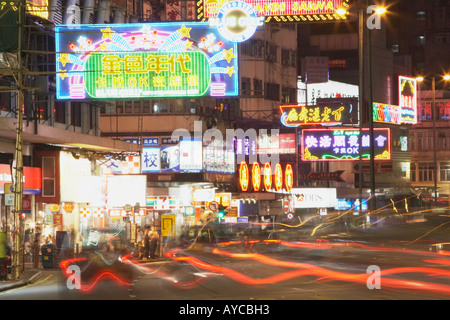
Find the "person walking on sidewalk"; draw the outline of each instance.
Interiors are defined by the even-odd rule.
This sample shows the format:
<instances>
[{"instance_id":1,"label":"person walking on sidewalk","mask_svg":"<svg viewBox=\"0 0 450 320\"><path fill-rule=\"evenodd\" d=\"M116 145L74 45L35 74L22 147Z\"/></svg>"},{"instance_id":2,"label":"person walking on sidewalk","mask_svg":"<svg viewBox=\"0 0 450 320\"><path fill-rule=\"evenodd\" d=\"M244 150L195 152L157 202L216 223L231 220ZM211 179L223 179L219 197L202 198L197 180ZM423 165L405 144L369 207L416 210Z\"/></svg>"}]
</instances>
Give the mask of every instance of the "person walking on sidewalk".
<instances>
[{"instance_id":1,"label":"person walking on sidewalk","mask_svg":"<svg viewBox=\"0 0 450 320\"><path fill-rule=\"evenodd\" d=\"M7 279L8 271L8 266L10 262L11 256L11 251L10 247L7 242L7 239L6 232L0 232L0 281L3 281Z\"/></svg>"},{"instance_id":2,"label":"person walking on sidewalk","mask_svg":"<svg viewBox=\"0 0 450 320\"><path fill-rule=\"evenodd\" d=\"M143 259L147 259L149 258L150 248L150 244L149 231L150 233L149 227L146 227L144 231L144 246Z\"/></svg>"},{"instance_id":3,"label":"person walking on sidewalk","mask_svg":"<svg viewBox=\"0 0 450 320\"><path fill-rule=\"evenodd\" d=\"M155 259L155 255L159 237L159 235L154 226L152 226L150 231L149 234L149 245L150 255L150 259Z\"/></svg>"}]
</instances>

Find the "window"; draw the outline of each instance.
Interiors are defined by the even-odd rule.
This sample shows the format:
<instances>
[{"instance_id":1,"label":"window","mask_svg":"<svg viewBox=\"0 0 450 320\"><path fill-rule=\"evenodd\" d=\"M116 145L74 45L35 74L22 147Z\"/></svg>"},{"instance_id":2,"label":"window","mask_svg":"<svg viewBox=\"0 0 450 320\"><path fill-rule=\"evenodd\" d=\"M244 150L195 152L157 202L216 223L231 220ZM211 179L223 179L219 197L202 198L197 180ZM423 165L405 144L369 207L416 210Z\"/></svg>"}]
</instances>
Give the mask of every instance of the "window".
<instances>
[{"instance_id":1,"label":"window","mask_svg":"<svg viewBox=\"0 0 450 320\"><path fill-rule=\"evenodd\" d=\"M81 114L82 104L79 102L71 102L70 104L71 124L70 122L71 125L80 127L81 125Z\"/></svg>"},{"instance_id":2,"label":"window","mask_svg":"<svg viewBox=\"0 0 450 320\"><path fill-rule=\"evenodd\" d=\"M284 66L290 66L290 51L285 49L282 49L281 52L281 64Z\"/></svg>"},{"instance_id":3,"label":"window","mask_svg":"<svg viewBox=\"0 0 450 320\"><path fill-rule=\"evenodd\" d=\"M263 84L262 80L256 79L253 80L254 91L254 95L257 96L262 96L263 94Z\"/></svg>"},{"instance_id":4,"label":"window","mask_svg":"<svg viewBox=\"0 0 450 320\"><path fill-rule=\"evenodd\" d=\"M54 197L55 195L55 157L42 157L42 196L45 197Z\"/></svg>"},{"instance_id":5,"label":"window","mask_svg":"<svg viewBox=\"0 0 450 320\"><path fill-rule=\"evenodd\" d=\"M124 102L122 101L116 101L116 114L122 114L124 111Z\"/></svg>"},{"instance_id":6,"label":"window","mask_svg":"<svg viewBox=\"0 0 450 320\"><path fill-rule=\"evenodd\" d=\"M440 181L450 181L450 162L441 162L439 166L440 172Z\"/></svg>"},{"instance_id":7,"label":"window","mask_svg":"<svg viewBox=\"0 0 450 320\"><path fill-rule=\"evenodd\" d=\"M283 87L282 88L282 101L280 102L288 104L296 103L297 99L297 90L293 88Z\"/></svg>"},{"instance_id":8,"label":"window","mask_svg":"<svg viewBox=\"0 0 450 320\"><path fill-rule=\"evenodd\" d=\"M426 19L426 12L424 11L418 11L417 14L417 20L421 21L425 21Z\"/></svg>"},{"instance_id":9,"label":"window","mask_svg":"<svg viewBox=\"0 0 450 320\"><path fill-rule=\"evenodd\" d=\"M277 54L278 50L277 46L274 45L269 43L266 43L266 61L276 63L278 60L278 56Z\"/></svg>"},{"instance_id":10,"label":"window","mask_svg":"<svg viewBox=\"0 0 450 320\"><path fill-rule=\"evenodd\" d=\"M250 95L251 93L251 85L250 78L242 77L241 80L241 94L244 95Z\"/></svg>"},{"instance_id":11,"label":"window","mask_svg":"<svg viewBox=\"0 0 450 320\"><path fill-rule=\"evenodd\" d=\"M418 45L424 45L425 43L425 36L423 35L419 35L418 38Z\"/></svg>"},{"instance_id":12,"label":"window","mask_svg":"<svg viewBox=\"0 0 450 320\"><path fill-rule=\"evenodd\" d=\"M278 84L270 83L266 83L265 88L265 98L268 100L276 101L280 101L280 85Z\"/></svg>"},{"instance_id":13,"label":"window","mask_svg":"<svg viewBox=\"0 0 450 320\"><path fill-rule=\"evenodd\" d=\"M54 110L55 121L59 123L66 123L65 118L66 113L65 110L65 102L57 101L55 101L55 105Z\"/></svg>"},{"instance_id":14,"label":"window","mask_svg":"<svg viewBox=\"0 0 450 320\"><path fill-rule=\"evenodd\" d=\"M416 175L416 163L412 163L410 164L411 180L412 182L416 182L417 181L416 178L417 178Z\"/></svg>"},{"instance_id":15,"label":"window","mask_svg":"<svg viewBox=\"0 0 450 320\"><path fill-rule=\"evenodd\" d=\"M428 181L434 181L433 174L434 168L434 164L431 162L419 162L418 165L418 180L419 182Z\"/></svg>"}]
</instances>

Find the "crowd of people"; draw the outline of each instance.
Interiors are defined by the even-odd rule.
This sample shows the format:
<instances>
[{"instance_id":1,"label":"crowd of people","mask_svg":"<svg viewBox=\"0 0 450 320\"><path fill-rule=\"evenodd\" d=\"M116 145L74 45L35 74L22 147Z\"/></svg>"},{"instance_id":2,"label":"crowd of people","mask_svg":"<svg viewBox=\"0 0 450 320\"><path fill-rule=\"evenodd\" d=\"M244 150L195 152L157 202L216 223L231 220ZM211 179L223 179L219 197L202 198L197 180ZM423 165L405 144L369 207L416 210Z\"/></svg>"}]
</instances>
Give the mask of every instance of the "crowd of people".
<instances>
[{"instance_id":1,"label":"crowd of people","mask_svg":"<svg viewBox=\"0 0 450 320\"><path fill-rule=\"evenodd\" d=\"M136 241L138 254L138 258L143 260L152 259L156 259L157 254L156 250L158 246L159 234L154 226L150 227L146 226L143 230L142 228L138 228Z\"/></svg>"}]
</instances>

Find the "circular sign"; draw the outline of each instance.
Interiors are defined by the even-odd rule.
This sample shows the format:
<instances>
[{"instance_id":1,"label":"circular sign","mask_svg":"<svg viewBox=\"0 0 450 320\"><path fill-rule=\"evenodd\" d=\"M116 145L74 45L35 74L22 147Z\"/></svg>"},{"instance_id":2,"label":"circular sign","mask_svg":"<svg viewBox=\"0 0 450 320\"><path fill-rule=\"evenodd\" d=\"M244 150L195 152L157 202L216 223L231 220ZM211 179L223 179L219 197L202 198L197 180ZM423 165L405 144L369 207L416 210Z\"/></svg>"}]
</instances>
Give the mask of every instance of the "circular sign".
<instances>
[{"instance_id":1,"label":"circular sign","mask_svg":"<svg viewBox=\"0 0 450 320\"><path fill-rule=\"evenodd\" d=\"M124 207L124 211L129 212L131 212L133 208L130 204L126 204Z\"/></svg>"},{"instance_id":2,"label":"circular sign","mask_svg":"<svg viewBox=\"0 0 450 320\"><path fill-rule=\"evenodd\" d=\"M240 1L233 1L227 3L221 7L216 17L209 19L209 25L213 27L217 27L220 34L226 39L233 42L242 42L248 40L255 32L257 27L264 25L264 16L258 17L250 4Z\"/></svg>"},{"instance_id":3,"label":"circular sign","mask_svg":"<svg viewBox=\"0 0 450 320\"><path fill-rule=\"evenodd\" d=\"M212 211L217 211L219 209L219 205L218 202L214 201L213 201L209 203L209 209Z\"/></svg>"}]
</instances>

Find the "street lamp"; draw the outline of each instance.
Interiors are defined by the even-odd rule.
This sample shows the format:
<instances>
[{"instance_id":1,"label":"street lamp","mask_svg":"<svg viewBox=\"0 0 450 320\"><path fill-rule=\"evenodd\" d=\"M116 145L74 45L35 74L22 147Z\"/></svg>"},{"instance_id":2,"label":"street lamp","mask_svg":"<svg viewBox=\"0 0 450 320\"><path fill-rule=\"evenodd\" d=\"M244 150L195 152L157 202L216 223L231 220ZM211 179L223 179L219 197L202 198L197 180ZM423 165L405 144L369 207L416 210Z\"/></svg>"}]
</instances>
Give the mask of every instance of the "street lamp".
<instances>
[{"instance_id":1,"label":"street lamp","mask_svg":"<svg viewBox=\"0 0 450 320\"><path fill-rule=\"evenodd\" d=\"M375 28L380 29L380 16L386 13L386 8L373 5L369 6L369 1L367 0L365 2L367 7L366 12L368 14L372 12L370 19L371 24L369 26L369 20L366 21L366 26L369 30L367 35L368 49L368 57L367 61L368 67L368 88L369 90L367 99L370 142L370 178L371 208L372 210L375 197L375 173L374 150L374 134L373 115L372 92L372 47L371 34L370 30ZM364 9L361 5L358 11L358 36L359 76L359 116L360 120L359 125L359 139L360 151L362 148L362 107L365 105L366 99L364 84L364 18ZM362 153L360 152L359 163L359 184L360 202L362 202L362 184L363 180L362 175Z\"/></svg>"},{"instance_id":2,"label":"street lamp","mask_svg":"<svg viewBox=\"0 0 450 320\"><path fill-rule=\"evenodd\" d=\"M436 108L436 77L432 75L431 79L432 81L431 85L432 95L432 108L431 112L432 122L433 144L433 164L434 168L433 169L434 191L434 204L436 208L438 203L437 189L438 191L437 182L438 167L437 154L437 144L436 119L437 115ZM423 82L425 77L419 76L415 78L419 82ZM447 74L442 77L446 81L450 80L450 74Z\"/></svg>"}]
</instances>

